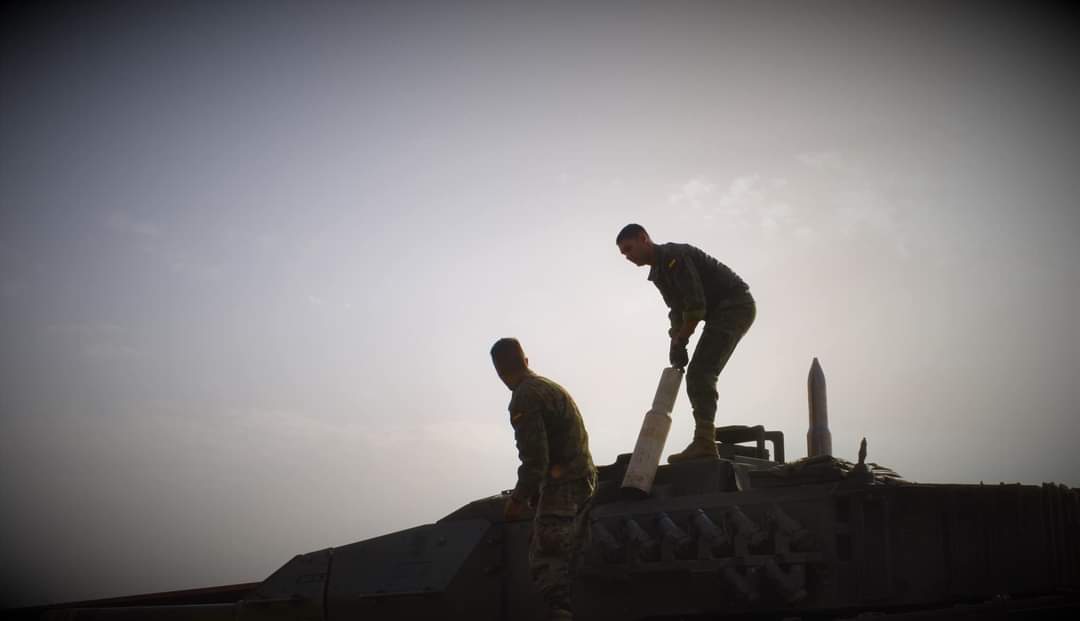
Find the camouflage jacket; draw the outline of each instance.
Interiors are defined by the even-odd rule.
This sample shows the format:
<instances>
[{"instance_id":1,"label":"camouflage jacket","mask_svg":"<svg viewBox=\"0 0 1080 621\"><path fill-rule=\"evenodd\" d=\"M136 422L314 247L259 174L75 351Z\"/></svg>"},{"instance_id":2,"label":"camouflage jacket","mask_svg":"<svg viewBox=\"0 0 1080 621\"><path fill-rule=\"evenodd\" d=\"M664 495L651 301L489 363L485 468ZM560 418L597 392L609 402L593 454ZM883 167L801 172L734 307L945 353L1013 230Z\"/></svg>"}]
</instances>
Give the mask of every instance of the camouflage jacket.
<instances>
[{"instance_id":1,"label":"camouflage jacket","mask_svg":"<svg viewBox=\"0 0 1080 621\"><path fill-rule=\"evenodd\" d=\"M540 495L553 497L549 499L541 499L541 505L556 503L558 494L546 494L562 484L586 480L591 487L595 485L596 472L588 446L588 436L578 409L569 393L557 383L535 374L531 374L515 387L508 407L521 463L518 472L518 480L513 492L514 499L524 503ZM558 507L547 507L558 513Z\"/></svg>"},{"instance_id":2,"label":"camouflage jacket","mask_svg":"<svg viewBox=\"0 0 1080 621\"><path fill-rule=\"evenodd\" d=\"M748 292L748 286L734 271L696 247L686 244L667 243L655 245L656 259L649 272L648 279L656 285L670 311L669 316L672 328L677 328L689 320L705 320L712 311L753 301Z\"/></svg>"}]
</instances>

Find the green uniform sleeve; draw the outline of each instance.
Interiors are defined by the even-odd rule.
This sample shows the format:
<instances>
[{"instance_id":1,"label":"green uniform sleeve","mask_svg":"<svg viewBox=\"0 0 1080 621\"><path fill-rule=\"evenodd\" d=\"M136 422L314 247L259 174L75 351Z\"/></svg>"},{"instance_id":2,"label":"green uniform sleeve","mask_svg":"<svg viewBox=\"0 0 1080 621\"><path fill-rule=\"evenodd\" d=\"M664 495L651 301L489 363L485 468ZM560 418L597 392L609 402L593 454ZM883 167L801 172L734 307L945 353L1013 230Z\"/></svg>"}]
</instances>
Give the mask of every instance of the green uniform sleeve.
<instances>
[{"instance_id":1,"label":"green uniform sleeve","mask_svg":"<svg viewBox=\"0 0 1080 621\"><path fill-rule=\"evenodd\" d=\"M672 280L676 285L682 304L681 324L687 321L701 320L705 319L706 309L704 289L699 275L693 263L688 257L681 256L671 259L669 267L672 273Z\"/></svg>"},{"instance_id":2,"label":"green uniform sleeve","mask_svg":"<svg viewBox=\"0 0 1080 621\"><path fill-rule=\"evenodd\" d=\"M539 493L541 484L549 468L549 451L548 440L542 413L535 409L530 408L511 412L511 422L514 428L516 441L521 464L518 469L518 480L512 494L514 499L524 503Z\"/></svg>"},{"instance_id":3,"label":"green uniform sleeve","mask_svg":"<svg viewBox=\"0 0 1080 621\"><path fill-rule=\"evenodd\" d=\"M673 336L678 329L683 325L683 311L676 309L670 309L668 315L670 327L668 334L669 336Z\"/></svg>"}]
</instances>

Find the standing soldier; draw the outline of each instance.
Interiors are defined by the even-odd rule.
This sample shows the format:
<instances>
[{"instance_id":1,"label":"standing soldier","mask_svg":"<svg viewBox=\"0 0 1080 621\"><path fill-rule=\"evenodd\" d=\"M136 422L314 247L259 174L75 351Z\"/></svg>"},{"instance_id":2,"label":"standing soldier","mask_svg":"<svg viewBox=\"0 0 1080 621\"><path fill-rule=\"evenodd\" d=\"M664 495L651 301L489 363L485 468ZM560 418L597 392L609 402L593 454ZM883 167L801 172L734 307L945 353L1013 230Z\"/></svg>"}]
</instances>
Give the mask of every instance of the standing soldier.
<instances>
[{"instance_id":1,"label":"standing soldier","mask_svg":"<svg viewBox=\"0 0 1080 621\"><path fill-rule=\"evenodd\" d=\"M745 282L728 267L694 246L676 243L655 244L643 227L637 224L628 224L617 234L616 243L621 253L636 266L650 265L648 279L656 285L669 309L670 363L675 368L687 367L686 385L695 421L694 439L684 451L668 456L669 464L697 458L718 458L714 425L718 395L716 386L718 377L737 344L750 327L756 317L756 306ZM688 357L687 346L690 337L700 321L706 322L692 359Z\"/></svg>"},{"instance_id":2,"label":"standing soldier","mask_svg":"<svg viewBox=\"0 0 1080 621\"><path fill-rule=\"evenodd\" d=\"M597 475L588 447L588 438L580 413L568 392L558 384L532 372L519 342L513 338L502 338L494 344L490 352L498 376L512 392L509 411L521 462L517 483L505 507L506 521L519 520L530 504L534 509L533 531L528 554L532 579L548 607L551 620L571 620L571 589L576 561L589 527L588 514L597 482Z\"/></svg>"}]
</instances>

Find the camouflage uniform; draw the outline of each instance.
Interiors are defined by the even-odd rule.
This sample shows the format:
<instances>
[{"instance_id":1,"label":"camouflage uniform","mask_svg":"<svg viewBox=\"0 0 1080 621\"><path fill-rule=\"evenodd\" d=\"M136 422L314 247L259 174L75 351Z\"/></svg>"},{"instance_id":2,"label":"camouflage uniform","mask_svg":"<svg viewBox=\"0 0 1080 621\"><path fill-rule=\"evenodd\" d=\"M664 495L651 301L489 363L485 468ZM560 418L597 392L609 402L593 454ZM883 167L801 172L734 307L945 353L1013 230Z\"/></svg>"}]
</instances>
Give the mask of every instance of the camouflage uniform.
<instances>
[{"instance_id":1,"label":"camouflage uniform","mask_svg":"<svg viewBox=\"0 0 1080 621\"><path fill-rule=\"evenodd\" d=\"M729 268L697 248L687 244L668 243L655 245L656 258L647 278L656 285L670 311L671 335L688 320L704 320L704 327L686 372L687 393L693 408L695 420L700 424L713 425L715 418L718 396L716 385L718 377L741 338L748 330L756 317L756 306L745 282Z\"/></svg>"},{"instance_id":2,"label":"camouflage uniform","mask_svg":"<svg viewBox=\"0 0 1080 621\"><path fill-rule=\"evenodd\" d=\"M570 611L571 584L577 556L589 532L588 515L596 485L596 471L588 447L588 437L579 412L571 396L555 382L531 373L514 389L509 408L521 462L518 472L518 482L511 495L519 502L534 502L536 508L529 554L530 570L533 581L550 609Z\"/></svg>"}]
</instances>

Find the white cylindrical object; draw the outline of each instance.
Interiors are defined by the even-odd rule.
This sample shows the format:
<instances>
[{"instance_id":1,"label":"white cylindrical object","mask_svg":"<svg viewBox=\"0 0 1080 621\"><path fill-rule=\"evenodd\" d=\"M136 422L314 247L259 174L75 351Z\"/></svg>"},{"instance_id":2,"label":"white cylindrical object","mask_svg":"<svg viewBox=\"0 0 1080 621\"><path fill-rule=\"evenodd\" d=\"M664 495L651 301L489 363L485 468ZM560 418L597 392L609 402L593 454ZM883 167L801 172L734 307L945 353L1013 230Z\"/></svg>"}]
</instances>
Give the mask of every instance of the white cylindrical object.
<instances>
[{"instance_id":1,"label":"white cylindrical object","mask_svg":"<svg viewBox=\"0 0 1080 621\"><path fill-rule=\"evenodd\" d=\"M660 459L672 423L670 415L680 388L683 375L683 370L674 368L666 368L662 373L653 401L653 408L645 415L639 435L622 483L623 490L637 496L648 495L651 491Z\"/></svg>"},{"instance_id":2,"label":"white cylindrical object","mask_svg":"<svg viewBox=\"0 0 1080 621\"><path fill-rule=\"evenodd\" d=\"M651 410L657 412L671 413L680 388L684 372L680 369L670 367L663 370L654 398Z\"/></svg>"},{"instance_id":3,"label":"white cylindrical object","mask_svg":"<svg viewBox=\"0 0 1080 621\"><path fill-rule=\"evenodd\" d=\"M651 410L645 414L642 426L622 483L622 489L636 495L648 495L651 490L659 463L660 457L665 445L672 421L668 413Z\"/></svg>"}]
</instances>

